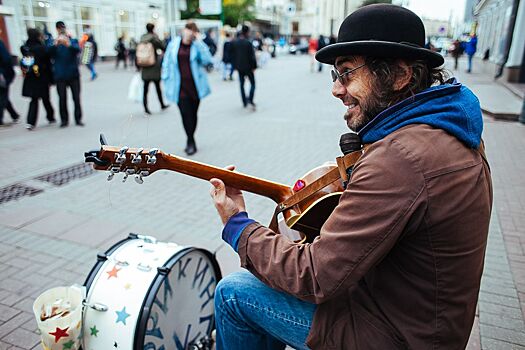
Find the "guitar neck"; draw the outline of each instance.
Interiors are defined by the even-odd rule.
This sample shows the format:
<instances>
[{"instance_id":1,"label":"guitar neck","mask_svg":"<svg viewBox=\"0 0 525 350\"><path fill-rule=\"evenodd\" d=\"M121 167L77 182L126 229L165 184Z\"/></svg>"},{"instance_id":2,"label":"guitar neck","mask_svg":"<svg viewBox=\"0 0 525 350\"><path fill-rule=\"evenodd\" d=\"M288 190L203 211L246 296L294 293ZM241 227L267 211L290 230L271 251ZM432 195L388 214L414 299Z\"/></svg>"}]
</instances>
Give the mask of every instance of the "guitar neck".
<instances>
[{"instance_id":1,"label":"guitar neck","mask_svg":"<svg viewBox=\"0 0 525 350\"><path fill-rule=\"evenodd\" d=\"M245 191L267 197L278 203L282 202L287 198L292 195L292 190L289 186L251 176L198 162L182 158L169 154L164 154L159 160L159 168L173 171L206 180L213 178L221 179L227 185Z\"/></svg>"}]
</instances>

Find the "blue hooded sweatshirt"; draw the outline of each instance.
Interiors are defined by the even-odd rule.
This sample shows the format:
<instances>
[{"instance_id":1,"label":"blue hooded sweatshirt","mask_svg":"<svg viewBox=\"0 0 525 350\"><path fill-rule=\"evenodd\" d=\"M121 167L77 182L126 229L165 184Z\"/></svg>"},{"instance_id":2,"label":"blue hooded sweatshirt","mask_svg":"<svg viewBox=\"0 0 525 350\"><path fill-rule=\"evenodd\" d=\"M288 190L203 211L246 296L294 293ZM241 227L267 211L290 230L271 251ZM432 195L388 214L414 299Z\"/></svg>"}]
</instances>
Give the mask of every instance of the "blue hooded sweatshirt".
<instances>
[{"instance_id":1,"label":"blue hooded sweatshirt","mask_svg":"<svg viewBox=\"0 0 525 350\"><path fill-rule=\"evenodd\" d=\"M380 113L362 128L358 132L363 144L369 144L382 139L393 132L405 126L413 124L426 124L444 130L458 139L468 147L475 149L479 147L483 127L483 123L479 100L467 87L463 86L454 79L450 79L447 83L429 88L390 107ZM245 228L255 221L248 217L247 212L240 212L230 218L222 231L222 238L237 251L240 236Z\"/></svg>"},{"instance_id":2,"label":"blue hooded sweatshirt","mask_svg":"<svg viewBox=\"0 0 525 350\"><path fill-rule=\"evenodd\" d=\"M426 124L446 131L458 139L470 148L477 149L480 143L483 127L483 123L479 100L468 88L458 83L455 79L451 79L447 83L429 88L390 107L380 113L361 129L357 131L363 144L372 143L381 139L393 132L405 126L412 124Z\"/></svg>"}]
</instances>

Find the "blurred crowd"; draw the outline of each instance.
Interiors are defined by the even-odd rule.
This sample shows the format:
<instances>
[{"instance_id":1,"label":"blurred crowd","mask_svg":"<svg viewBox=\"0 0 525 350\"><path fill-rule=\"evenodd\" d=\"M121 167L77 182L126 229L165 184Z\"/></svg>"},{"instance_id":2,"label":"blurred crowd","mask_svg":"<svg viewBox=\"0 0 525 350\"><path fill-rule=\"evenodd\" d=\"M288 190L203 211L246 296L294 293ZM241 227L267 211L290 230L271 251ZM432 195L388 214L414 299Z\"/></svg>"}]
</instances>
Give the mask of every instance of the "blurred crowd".
<instances>
[{"instance_id":1,"label":"blurred crowd","mask_svg":"<svg viewBox=\"0 0 525 350\"><path fill-rule=\"evenodd\" d=\"M280 38L278 45L270 35L263 36L260 32L251 32L249 27L245 25L236 28L224 28L219 34L216 28L208 28L203 34L194 22L188 21L177 36L173 38L166 32L162 40L155 32L155 24L148 23L142 36L137 39L120 36L114 44L115 69L131 69L137 72L129 85L128 98L142 103L145 116L152 116L148 101L149 88L153 83L162 110L169 108L170 103L178 106L187 139L185 151L188 156L194 154L197 150L194 134L197 126L197 113L201 100L211 93L207 75L214 70L220 71L224 81L233 81L235 70L240 87L240 99L243 107L255 111L256 69L264 66L272 57L276 57L277 45L283 48L287 43ZM98 45L89 27L78 39L69 31L63 21L58 21L52 34L45 26L42 30L35 28L27 28L27 39L20 48L21 56L18 62L23 79L22 95L30 99L25 128L30 131L34 131L38 123L39 105L42 100L48 124L56 124L59 119L59 128L69 127L68 94L74 102L73 118L76 126L84 126L81 97L80 66L86 66L92 82L99 77L96 67L98 56ZM9 88L16 75L12 57L0 40L0 126L9 126L19 122L21 117L9 100ZM58 96L58 119L50 97L50 89L55 85ZM4 110L10 113L12 122L4 121ZM250 88L245 90L247 80Z\"/></svg>"}]
</instances>

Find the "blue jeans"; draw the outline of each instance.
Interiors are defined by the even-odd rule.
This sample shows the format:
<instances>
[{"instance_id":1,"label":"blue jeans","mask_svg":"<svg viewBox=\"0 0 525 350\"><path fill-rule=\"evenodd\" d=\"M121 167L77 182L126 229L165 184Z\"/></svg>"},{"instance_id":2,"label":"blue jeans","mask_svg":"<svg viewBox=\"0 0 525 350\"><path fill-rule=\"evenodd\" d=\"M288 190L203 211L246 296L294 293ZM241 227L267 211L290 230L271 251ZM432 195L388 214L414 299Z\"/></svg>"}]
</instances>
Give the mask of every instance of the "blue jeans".
<instances>
[{"instance_id":1,"label":"blue jeans","mask_svg":"<svg viewBox=\"0 0 525 350\"><path fill-rule=\"evenodd\" d=\"M467 72L469 72L470 73L472 69L472 63L473 55L468 55L468 67Z\"/></svg>"},{"instance_id":2,"label":"blue jeans","mask_svg":"<svg viewBox=\"0 0 525 350\"><path fill-rule=\"evenodd\" d=\"M310 330L316 305L302 301L290 295L273 289L264 284L248 271L241 271L230 274L220 281L215 292L216 342L216 349L221 350L225 349L230 350L244 349L259 350L284 349L286 344L298 349L308 349L305 342Z\"/></svg>"},{"instance_id":3,"label":"blue jeans","mask_svg":"<svg viewBox=\"0 0 525 350\"><path fill-rule=\"evenodd\" d=\"M93 80L97 75L96 71L95 70L94 63L92 62L87 64L86 63L86 67L90 70L91 74L91 79Z\"/></svg>"}]
</instances>

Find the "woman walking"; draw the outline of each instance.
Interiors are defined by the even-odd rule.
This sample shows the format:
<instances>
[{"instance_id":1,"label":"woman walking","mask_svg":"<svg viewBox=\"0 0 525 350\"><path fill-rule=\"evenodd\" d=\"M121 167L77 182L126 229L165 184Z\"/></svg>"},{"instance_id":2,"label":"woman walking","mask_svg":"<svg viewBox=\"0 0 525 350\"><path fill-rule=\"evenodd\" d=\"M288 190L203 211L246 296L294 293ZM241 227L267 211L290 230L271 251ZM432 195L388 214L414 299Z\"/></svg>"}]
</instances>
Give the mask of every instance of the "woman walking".
<instances>
[{"instance_id":1,"label":"woman walking","mask_svg":"<svg viewBox=\"0 0 525 350\"><path fill-rule=\"evenodd\" d=\"M197 125L197 113L200 102L199 101L211 93L206 72L206 68L213 66L212 57L207 46L199 37L199 30L196 24L192 22L188 22L182 32L182 36L170 42L165 55L162 67L162 78L164 81L167 100L178 104L187 138L185 153L188 155L194 155L197 151L194 135Z\"/></svg>"},{"instance_id":2,"label":"woman walking","mask_svg":"<svg viewBox=\"0 0 525 350\"><path fill-rule=\"evenodd\" d=\"M146 115L152 115L148 107L148 94L149 86L152 81L155 86L158 98L162 111L170 106L164 104L160 83L161 77L161 68L162 56L157 53L158 50L163 51L165 50L165 46L154 31L155 27L153 23L147 23L146 28L147 32L142 36L136 50L136 57L137 65L143 69L141 75L144 83L143 94L143 102L144 110ZM152 64L146 64L149 60Z\"/></svg>"},{"instance_id":3,"label":"woman walking","mask_svg":"<svg viewBox=\"0 0 525 350\"><path fill-rule=\"evenodd\" d=\"M38 29L29 28L27 31L28 39L25 44L21 48L22 57L21 67L24 77L22 95L31 98L31 100L28 112L26 129L32 130L36 127L38 112L38 100L42 99L47 115L47 119L51 125L56 122L54 115L54 110L50 102L49 88L53 81L50 57L44 44L43 35Z\"/></svg>"}]
</instances>

